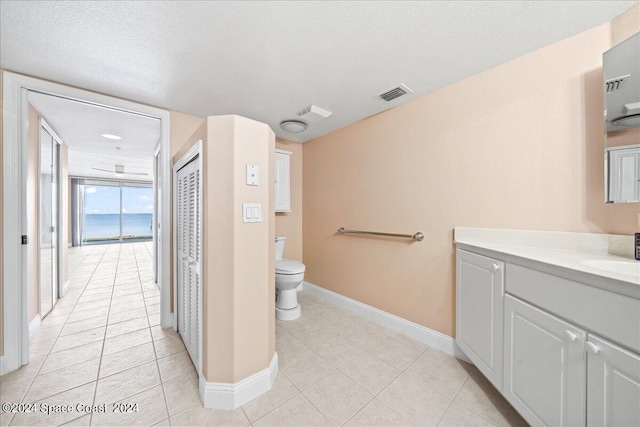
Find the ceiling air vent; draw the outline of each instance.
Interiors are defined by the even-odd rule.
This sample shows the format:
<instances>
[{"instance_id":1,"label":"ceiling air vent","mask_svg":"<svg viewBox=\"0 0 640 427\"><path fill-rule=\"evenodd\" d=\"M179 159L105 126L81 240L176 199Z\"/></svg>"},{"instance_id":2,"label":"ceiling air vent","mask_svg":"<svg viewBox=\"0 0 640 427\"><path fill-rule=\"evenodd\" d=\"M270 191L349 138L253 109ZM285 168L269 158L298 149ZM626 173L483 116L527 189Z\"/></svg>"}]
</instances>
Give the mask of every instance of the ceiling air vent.
<instances>
[{"instance_id":1,"label":"ceiling air vent","mask_svg":"<svg viewBox=\"0 0 640 427\"><path fill-rule=\"evenodd\" d=\"M403 84L401 84L388 90L378 95L380 98L388 102L407 94L408 93L413 93L413 91Z\"/></svg>"}]
</instances>

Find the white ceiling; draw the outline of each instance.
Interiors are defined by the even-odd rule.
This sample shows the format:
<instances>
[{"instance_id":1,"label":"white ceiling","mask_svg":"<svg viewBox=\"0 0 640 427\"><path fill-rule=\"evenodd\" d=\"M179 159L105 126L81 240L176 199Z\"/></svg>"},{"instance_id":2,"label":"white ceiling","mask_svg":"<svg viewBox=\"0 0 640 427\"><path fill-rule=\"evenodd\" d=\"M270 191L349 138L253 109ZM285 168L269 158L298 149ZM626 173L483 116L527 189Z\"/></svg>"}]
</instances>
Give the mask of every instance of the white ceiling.
<instances>
[{"instance_id":1,"label":"white ceiling","mask_svg":"<svg viewBox=\"0 0 640 427\"><path fill-rule=\"evenodd\" d=\"M28 99L60 137L69 146L69 175L74 176L110 178L114 180L114 173L95 171L92 167L114 170L116 164L125 166L125 172L146 172L148 176L125 175L124 179L151 181L153 177L153 156L160 139L160 123L158 119L105 108L85 103L33 92L29 92ZM100 136L105 133L121 136L121 140L110 140Z\"/></svg>"},{"instance_id":2,"label":"white ceiling","mask_svg":"<svg viewBox=\"0 0 640 427\"><path fill-rule=\"evenodd\" d=\"M198 116L235 113L268 123L280 137L304 142L524 54L606 22L633 5L636 1L531 1L329 2L301 1L297 2L77 1L1 1L0 6L0 64L2 68ZM334 113L296 137L281 130L277 125L311 103ZM374 96L399 83L404 83L416 92L387 104Z\"/></svg>"}]
</instances>

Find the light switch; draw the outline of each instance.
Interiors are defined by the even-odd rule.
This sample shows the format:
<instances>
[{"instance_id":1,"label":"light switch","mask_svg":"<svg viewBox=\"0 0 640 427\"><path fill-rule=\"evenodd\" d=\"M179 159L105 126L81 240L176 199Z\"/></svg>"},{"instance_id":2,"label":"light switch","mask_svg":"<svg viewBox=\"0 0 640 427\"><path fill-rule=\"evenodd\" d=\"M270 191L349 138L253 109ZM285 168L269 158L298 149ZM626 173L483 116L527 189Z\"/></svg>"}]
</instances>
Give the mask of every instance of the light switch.
<instances>
[{"instance_id":1,"label":"light switch","mask_svg":"<svg viewBox=\"0 0 640 427\"><path fill-rule=\"evenodd\" d=\"M242 203L243 215L243 222L246 223L258 222L262 222L261 209L261 203Z\"/></svg>"},{"instance_id":2,"label":"light switch","mask_svg":"<svg viewBox=\"0 0 640 427\"><path fill-rule=\"evenodd\" d=\"M249 185L254 186L258 186L259 184L259 167L256 165L247 164L246 167L246 175L247 173L246 184Z\"/></svg>"}]
</instances>

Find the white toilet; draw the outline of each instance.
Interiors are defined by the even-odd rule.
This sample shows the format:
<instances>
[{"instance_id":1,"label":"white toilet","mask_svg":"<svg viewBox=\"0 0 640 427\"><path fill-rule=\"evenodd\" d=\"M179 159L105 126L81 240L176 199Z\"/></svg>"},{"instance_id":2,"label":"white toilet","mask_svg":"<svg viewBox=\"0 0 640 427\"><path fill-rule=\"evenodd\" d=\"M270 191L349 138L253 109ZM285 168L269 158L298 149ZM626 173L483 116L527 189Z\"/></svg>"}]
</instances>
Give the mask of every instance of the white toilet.
<instances>
[{"instance_id":1,"label":"white toilet","mask_svg":"<svg viewBox=\"0 0 640 427\"><path fill-rule=\"evenodd\" d=\"M297 293L296 288L300 285L304 278L305 266L302 262L290 259L282 259L286 238L285 236L275 236L275 242L276 248L275 252L276 256L275 265L275 284L277 292L276 307L276 318L280 320L293 320L301 317L301 308L297 301Z\"/></svg>"}]
</instances>

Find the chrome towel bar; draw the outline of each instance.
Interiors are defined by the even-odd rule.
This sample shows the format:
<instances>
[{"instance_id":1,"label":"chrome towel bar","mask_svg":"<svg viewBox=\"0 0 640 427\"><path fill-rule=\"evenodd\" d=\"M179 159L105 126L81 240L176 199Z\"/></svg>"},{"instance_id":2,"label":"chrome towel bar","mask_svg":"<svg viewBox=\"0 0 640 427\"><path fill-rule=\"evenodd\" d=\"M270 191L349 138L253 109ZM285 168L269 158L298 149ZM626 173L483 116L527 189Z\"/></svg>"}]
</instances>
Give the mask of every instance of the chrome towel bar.
<instances>
[{"instance_id":1,"label":"chrome towel bar","mask_svg":"<svg viewBox=\"0 0 640 427\"><path fill-rule=\"evenodd\" d=\"M417 232L414 234L404 234L390 233L376 232L366 231L348 230L342 227L337 230L338 233L345 234L359 234L374 235L391 237L395 237L410 238L414 240L419 242L423 240L424 236L422 232Z\"/></svg>"}]
</instances>

